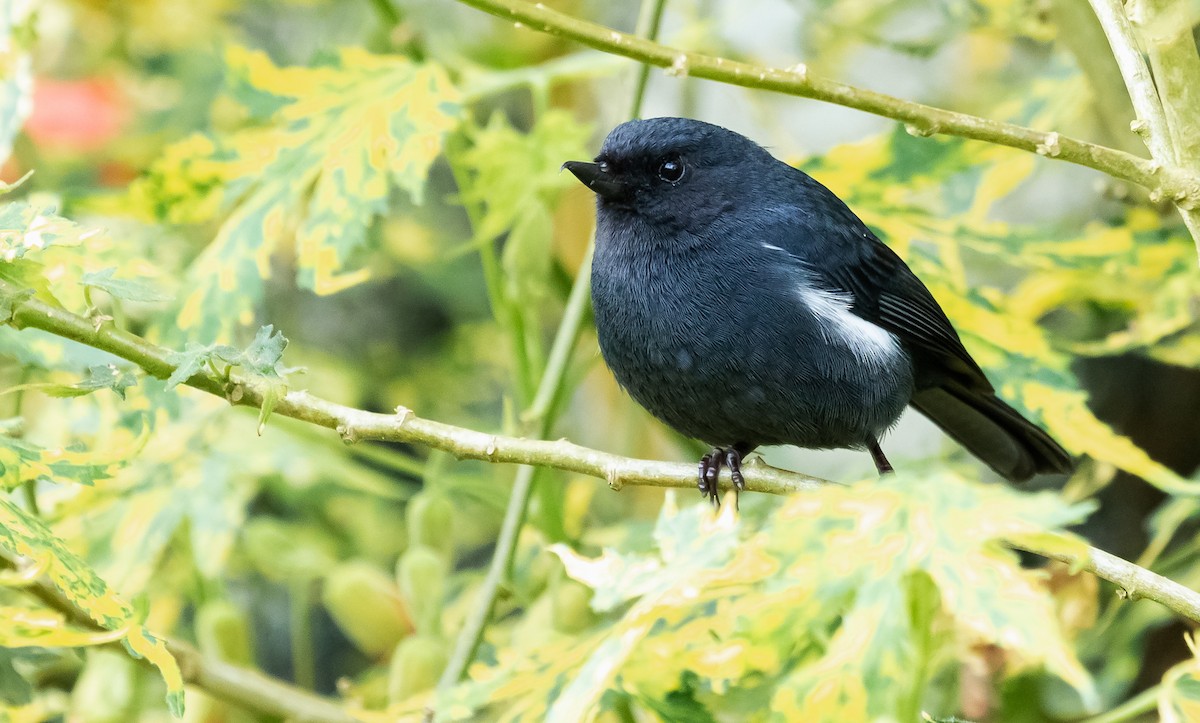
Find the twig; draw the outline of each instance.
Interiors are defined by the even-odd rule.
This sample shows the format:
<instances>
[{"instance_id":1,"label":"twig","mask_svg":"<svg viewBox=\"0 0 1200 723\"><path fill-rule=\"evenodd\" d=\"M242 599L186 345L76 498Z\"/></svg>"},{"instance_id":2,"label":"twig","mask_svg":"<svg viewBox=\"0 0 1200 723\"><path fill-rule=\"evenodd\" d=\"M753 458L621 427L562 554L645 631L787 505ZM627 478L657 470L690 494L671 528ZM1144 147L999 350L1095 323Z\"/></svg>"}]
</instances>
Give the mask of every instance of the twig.
<instances>
[{"instance_id":1,"label":"twig","mask_svg":"<svg viewBox=\"0 0 1200 723\"><path fill-rule=\"evenodd\" d=\"M636 30L636 35L653 41L657 39L659 34L666 4L665 0L645 0L642 4ZM635 119L640 118L642 111L646 89L648 85L651 66L644 64L639 67L628 118Z\"/></svg>"},{"instance_id":2,"label":"twig","mask_svg":"<svg viewBox=\"0 0 1200 723\"><path fill-rule=\"evenodd\" d=\"M627 57L646 64L672 69L674 73L825 101L904 122L911 132L918 135L946 134L1008 146L1089 167L1148 188L1154 196L1172 200L1183 209L1200 208L1200 174L1157 160L1143 159L1132 154L1062 135L912 102L812 75L802 63L789 69L771 68L673 48L579 19L524 0L458 0L465 4L539 31L558 35L606 52Z\"/></svg>"},{"instance_id":3,"label":"twig","mask_svg":"<svg viewBox=\"0 0 1200 723\"><path fill-rule=\"evenodd\" d=\"M1096 716L1085 719L1079 723L1125 723L1136 720L1143 720L1143 716L1157 707L1158 697L1163 689L1161 683L1144 690L1111 710Z\"/></svg>"},{"instance_id":4,"label":"twig","mask_svg":"<svg viewBox=\"0 0 1200 723\"><path fill-rule=\"evenodd\" d=\"M446 667L439 680L438 687L444 689L453 686L463 677L482 640L485 629L492 616L500 587L509 576L520 533L535 484L536 467L523 466L515 477L492 559L473 606L467 614ZM567 301L546 366L542 373L532 400L522 419L524 424L534 429L539 440L549 435L554 421L552 411L553 403L562 387L570 358L582 330L590 296L590 272L595 240L592 236ZM652 38L657 32L666 0L645 0L639 25L648 24ZM639 114L646 84L646 70L643 66L639 82L636 86L631 114L635 117ZM532 386L532 380L526 380L526 386Z\"/></svg>"},{"instance_id":5,"label":"twig","mask_svg":"<svg viewBox=\"0 0 1200 723\"><path fill-rule=\"evenodd\" d=\"M422 444L460 457L494 462L536 465L605 479L614 490L629 485L683 488L695 488L695 469L693 465L627 458L563 441L543 441L495 435L419 418L403 407L391 415L350 408L301 391L288 393L277 405L273 413L336 430L346 442L370 439ZM171 352L134 335L105 326L97 330L89 320L32 298L15 301L10 323L18 328L37 328L113 354L135 364L156 377L167 378L175 368L167 359ZM1067 563L1116 584L1130 596L1154 600L1187 619L1200 623L1200 594L1162 576L1090 546L1086 559L1077 559L1027 543L1014 546ZM775 468L754 460L743 469L749 491L783 494L814 490L830 481ZM235 405L258 407L263 399L263 390L251 383L235 378L228 384L206 369L187 380L186 385L230 400ZM0 281L0 295L14 296L15 288Z\"/></svg>"}]
</instances>

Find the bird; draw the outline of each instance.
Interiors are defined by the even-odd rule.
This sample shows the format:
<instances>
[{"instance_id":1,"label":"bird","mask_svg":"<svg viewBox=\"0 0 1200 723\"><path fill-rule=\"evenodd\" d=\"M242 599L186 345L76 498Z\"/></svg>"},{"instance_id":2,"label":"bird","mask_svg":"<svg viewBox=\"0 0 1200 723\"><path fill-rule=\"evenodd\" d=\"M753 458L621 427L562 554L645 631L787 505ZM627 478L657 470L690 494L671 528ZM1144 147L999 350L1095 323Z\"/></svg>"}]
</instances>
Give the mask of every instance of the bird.
<instances>
[{"instance_id":1,"label":"bird","mask_svg":"<svg viewBox=\"0 0 1200 723\"><path fill-rule=\"evenodd\" d=\"M1002 478L1018 483L1038 474L1068 474L1072 458L1053 438L1000 398L931 293L900 257L824 185L739 133L695 119L667 117L628 121L611 130L593 161L568 161L562 166L596 194L596 238L590 281L596 331L602 357L620 385L644 408L677 432L712 446L698 464L698 488L717 505L720 470L727 468L734 488L745 489L742 460L760 445L790 445L813 449L847 448L868 450L880 476L894 471L879 442L909 404Z\"/></svg>"}]
</instances>

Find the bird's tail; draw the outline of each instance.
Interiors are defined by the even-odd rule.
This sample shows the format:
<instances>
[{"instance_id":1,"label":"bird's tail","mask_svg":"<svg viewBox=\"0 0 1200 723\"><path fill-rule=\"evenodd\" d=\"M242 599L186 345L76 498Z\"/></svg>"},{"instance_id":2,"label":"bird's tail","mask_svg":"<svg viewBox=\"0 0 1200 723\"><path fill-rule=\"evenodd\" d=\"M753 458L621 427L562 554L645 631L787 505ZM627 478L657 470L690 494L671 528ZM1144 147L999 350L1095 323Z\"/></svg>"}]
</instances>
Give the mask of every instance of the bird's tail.
<instances>
[{"instance_id":1,"label":"bird's tail","mask_svg":"<svg viewBox=\"0 0 1200 723\"><path fill-rule=\"evenodd\" d=\"M1067 452L1044 431L1027 420L1018 412L989 391L970 390L953 383L944 386L921 390L914 397L912 403L914 407L995 472L1012 482L1026 481L1037 473L1070 473L1073 463Z\"/></svg>"}]
</instances>

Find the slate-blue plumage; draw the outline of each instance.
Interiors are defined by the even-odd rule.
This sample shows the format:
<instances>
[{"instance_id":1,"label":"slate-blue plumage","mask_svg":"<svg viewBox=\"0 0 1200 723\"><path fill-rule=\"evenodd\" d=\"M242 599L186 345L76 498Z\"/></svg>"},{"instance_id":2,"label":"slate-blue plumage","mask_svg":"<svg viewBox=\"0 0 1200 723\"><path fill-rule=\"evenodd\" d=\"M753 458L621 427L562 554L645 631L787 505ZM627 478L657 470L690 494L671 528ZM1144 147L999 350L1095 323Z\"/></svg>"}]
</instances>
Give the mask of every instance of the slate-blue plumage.
<instances>
[{"instance_id":1,"label":"slate-blue plumage","mask_svg":"<svg viewBox=\"0 0 1200 723\"><path fill-rule=\"evenodd\" d=\"M625 123L610 132L595 163L568 162L565 166L597 193L597 241L592 273L593 304L602 354L620 384L643 406L678 432L716 446L700 463L700 488L715 498L720 467L729 465L735 484L741 485L740 458L759 445L790 444L808 448L867 448L882 473L891 469L877 442L910 402L999 474L1016 482L1040 472L1068 472L1071 459L1051 438L995 396L994 391L923 284L832 192L737 133L692 119L660 118Z\"/></svg>"}]
</instances>

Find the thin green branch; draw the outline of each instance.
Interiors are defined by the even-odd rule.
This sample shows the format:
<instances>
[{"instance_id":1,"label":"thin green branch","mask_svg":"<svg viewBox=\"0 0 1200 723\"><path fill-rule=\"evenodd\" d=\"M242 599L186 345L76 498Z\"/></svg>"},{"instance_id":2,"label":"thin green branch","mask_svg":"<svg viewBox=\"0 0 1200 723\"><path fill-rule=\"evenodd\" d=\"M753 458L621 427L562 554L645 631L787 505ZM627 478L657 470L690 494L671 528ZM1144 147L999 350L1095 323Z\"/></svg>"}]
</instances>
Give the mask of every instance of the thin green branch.
<instances>
[{"instance_id":1,"label":"thin green branch","mask_svg":"<svg viewBox=\"0 0 1200 723\"><path fill-rule=\"evenodd\" d=\"M1161 684L1148 688L1115 708L1102 714L1087 719L1079 723L1123 723L1140 719L1157 707L1158 699L1162 689Z\"/></svg>"},{"instance_id":2,"label":"thin green branch","mask_svg":"<svg viewBox=\"0 0 1200 723\"><path fill-rule=\"evenodd\" d=\"M532 466L521 466L518 471L511 489L509 500L498 536L494 553L473 605L463 623L450 658L438 682L438 688L443 690L455 686L462 678L474 657L494 610L496 599L500 588L508 578L520 531L523 526L533 488L533 479L536 468Z\"/></svg>"},{"instance_id":3,"label":"thin green branch","mask_svg":"<svg viewBox=\"0 0 1200 723\"><path fill-rule=\"evenodd\" d=\"M645 64L668 68L674 73L825 101L901 121L916 135L947 134L1004 145L1088 167L1148 188L1155 198L1171 199L1183 210L1200 207L1200 175L1190 169L1177 168L1161 159L1152 160L1066 136L912 102L812 75L802 63L787 69L773 68L677 49L575 18L538 4L517 0L458 0L463 3L512 22L518 22L534 30L558 35L606 52L631 58Z\"/></svg>"},{"instance_id":4,"label":"thin green branch","mask_svg":"<svg viewBox=\"0 0 1200 723\"><path fill-rule=\"evenodd\" d=\"M642 3L635 35L654 41L658 37L666 4L665 0L648 0ZM632 120L640 118L644 101L645 93L648 84L651 65L643 64L639 69L629 115Z\"/></svg>"},{"instance_id":5,"label":"thin green branch","mask_svg":"<svg viewBox=\"0 0 1200 723\"><path fill-rule=\"evenodd\" d=\"M501 586L509 576L519 536L535 486L536 467L523 465L515 478L492 559L474 605L468 613L457 638L449 661L438 683L439 688L448 688L460 681L474 657L494 610L496 599ZM590 296L590 272L595 240L593 236L589 241L584 260L577 273L548 360L529 406L522 416L522 423L533 430L537 439L548 437L554 422L553 404L563 385L571 356L583 328ZM666 0L645 0L638 30L656 36ZM647 68L643 65L640 80L636 88L631 113L634 118L639 114L644 95Z\"/></svg>"},{"instance_id":6,"label":"thin green branch","mask_svg":"<svg viewBox=\"0 0 1200 723\"><path fill-rule=\"evenodd\" d=\"M450 687L461 679L474 656L493 611L499 589L509 575L519 536L534 487L536 467L524 466L519 470L514 482L489 569L477 594L477 602L466 617L450 659L439 681L439 687ZM592 242L588 248L568 298L563 317L555 337L547 366L538 385L533 402L521 421L535 427L537 438L547 437L554 421L551 405L565 378L570 356L582 331L590 291L590 262L592 255Z\"/></svg>"},{"instance_id":7,"label":"thin green branch","mask_svg":"<svg viewBox=\"0 0 1200 723\"><path fill-rule=\"evenodd\" d=\"M395 414L383 414L352 408L316 397L305 391L288 392L275 408L274 415L293 418L337 431L347 443L368 439L419 444L448 452L459 458L541 466L605 479L614 490L629 485L695 489L695 465L634 459L595 450L563 440L547 441L495 435L416 417L408 408L398 408ZM168 359L171 352L134 335L106 326L96 329L89 320L33 298L15 301L10 324L18 328L36 328L111 353L135 364L156 377L167 378L175 369ZM1065 562L1118 585L1128 597L1154 600L1189 620L1200 622L1200 594L1160 575L1092 547L1083 560L1027 543L1015 547ZM754 459L743 468L748 491L783 494L814 490L831 482L814 477L778 469ZM205 369L187 380L186 385L224 398L234 405L260 408L265 390L257 383L235 377L228 383ZM15 287L0 281L0 294L19 300Z\"/></svg>"}]
</instances>

